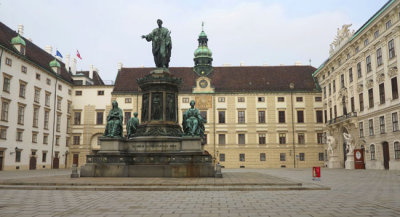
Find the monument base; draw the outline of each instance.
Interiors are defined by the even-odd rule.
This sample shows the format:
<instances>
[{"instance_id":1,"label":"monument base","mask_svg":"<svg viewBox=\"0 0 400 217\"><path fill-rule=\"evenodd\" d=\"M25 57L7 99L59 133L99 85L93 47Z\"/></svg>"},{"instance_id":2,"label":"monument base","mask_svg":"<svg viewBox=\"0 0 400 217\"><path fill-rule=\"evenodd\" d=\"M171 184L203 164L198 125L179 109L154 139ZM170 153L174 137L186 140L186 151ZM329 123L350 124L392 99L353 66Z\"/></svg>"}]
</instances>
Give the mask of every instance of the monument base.
<instances>
[{"instance_id":1,"label":"monument base","mask_svg":"<svg viewBox=\"0 0 400 217\"><path fill-rule=\"evenodd\" d=\"M87 161L86 165L82 166L80 172L80 177L215 177L215 171L211 155L204 152L200 137L160 137L154 136L152 137L136 137L132 139L128 139L100 138L101 148L97 154L87 156Z\"/></svg>"},{"instance_id":2,"label":"monument base","mask_svg":"<svg viewBox=\"0 0 400 217\"><path fill-rule=\"evenodd\" d=\"M345 162L345 169L355 169L354 158L355 157L351 154L352 155L347 155L347 160Z\"/></svg>"},{"instance_id":3,"label":"monument base","mask_svg":"<svg viewBox=\"0 0 400 217\"><path fill-rule=\"evenodd\" d=\"M338 156L330 156L328 163L328 168L343 168L343 167L340 162Z\"/></svg>"}]
</instances>

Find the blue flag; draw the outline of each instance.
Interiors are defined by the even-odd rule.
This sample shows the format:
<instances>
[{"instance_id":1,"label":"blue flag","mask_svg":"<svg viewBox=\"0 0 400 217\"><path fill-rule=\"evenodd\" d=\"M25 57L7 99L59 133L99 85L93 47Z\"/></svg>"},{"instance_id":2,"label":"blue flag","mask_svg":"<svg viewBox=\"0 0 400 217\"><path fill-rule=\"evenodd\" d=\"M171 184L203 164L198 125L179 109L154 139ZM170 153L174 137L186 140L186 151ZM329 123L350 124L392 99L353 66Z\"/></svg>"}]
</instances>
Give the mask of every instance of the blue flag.
<instances>
[{"instance_id":1,"label":"blue flag","mask_svg":"<svg viewBox=\"0 0 400 217\"><path fill-rule=\"evenodd\" d=\"M57 50L56 51L56 56L58 56L62 58L63 58L62 54Z\"/></svg>"}]
</instances>

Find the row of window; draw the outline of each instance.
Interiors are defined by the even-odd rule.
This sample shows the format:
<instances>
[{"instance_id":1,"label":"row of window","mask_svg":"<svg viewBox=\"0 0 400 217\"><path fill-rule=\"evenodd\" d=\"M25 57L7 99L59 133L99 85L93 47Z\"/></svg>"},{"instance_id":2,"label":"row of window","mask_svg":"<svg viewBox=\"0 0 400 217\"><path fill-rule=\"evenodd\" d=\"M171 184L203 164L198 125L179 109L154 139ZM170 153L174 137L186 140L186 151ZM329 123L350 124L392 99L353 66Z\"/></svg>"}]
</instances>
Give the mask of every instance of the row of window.
<instances>
[{"instance_id":1,"label":"row of window","mask_svg":"<svg viewBox=\"0 0 400 217\"><path fill-rule=\"evenodd\" d=\"M220 153L219 156L219 160L220 162L224 162L226 161L226 157L225 153ZM259 161L267 161L267 158L266 153L260 153L259 156L260 156ZM245 162L246 160L245 153L240 153L239 156L239 161L241 162ZM280 153L279 156L280 161L286 161L286 153ZM298 158L299 161L305 161L305 153L299 153ZM324 161L324 154L322 153L318 153L318 160L320 161Z\"/></svg>"},{"instance_id":2,"label":"row of window","mask_svg":"<svg viewBox=\"0 0 400 217\"><path fill-rule=\"evenodd\" d=\"M391 122L392 120L392 131L395 132L399 131L398 113L397 112L393 112L395 113L392 113ZM382 134L386 133L386 126L385 117L384 115L379 117L379 130L380 134ZM374 119L370 119L369 118L368 123L369 136L373 136L375 135L374 124ZM359 122L359 128L360 138L364 137L364 122Z\"/></svg>"},{"instance_id":3,"label":"row of window","mask_svg":"<svg viewBox=\"0 0 400 217\"><path fill-rule=\"evenodd\" d=\"M297 133L297 144L306 144L305 133ZM279 133L279 144L287 144L287 133ZM266 135L265 133L262 133L258 134L258 144L262 144L260 145L266 144ZM225 145L226 143L226 134L218 134L218 144L221 145ZM238 144L246 144L246 134L238 134ZM319 144L323 144L323 133L317 133L317 143Z\"/></svg>"},{"instance_id":4,"label":"row of window","mask_svg":"<svg viewBox=\"0 0 400 217\"><path fill-rule=\"evenodd\" d=\"M182 99L182 103L189 103L190 100L189 97L183 97ZM237 102L245 102L245 97L237 97ZM265 97L257 97L257 102L265 102ZM277 101L280 102L285 102L285 97L277 97ZM218 97L218 102L226 102L226 101L225 97ZM296 97L296 102L303 102L303 97ZM322 97L315 97L315 102L320 102L322 101Z\"/></svg>"},{"instance_id":5,"label":"row of window","mask_svg":"<svg viewBox=\"0 0 400 217\"><path fill-rule=\"evenodd\" d=\"M22 152L24 150L18 149L15 152L15 162L17 163L21 162L21 158ZM42 151L42 155L41 160L42 158L42 163L46 163L47 161L47 154L48 152L46 151ZM29 158L34 157L36 157L36 151L31 151L31 156L29 156ZM54 158L55 156L55 158L59 158L59 151L58 153L56 150Z\"/></svg>"},{"instance_id":6,"label":"row of window","mask_svg":"<svg viewBox=\"0 0 400 217\"><path fill-rule=\"evenodd\" d=\"M394 142L393 145L394 151L394 155L395 159L400 159L400 142ZM370 160L376 160L376 148L374 144L371 144L370 147Z\"/></svg>"}]
</instances>

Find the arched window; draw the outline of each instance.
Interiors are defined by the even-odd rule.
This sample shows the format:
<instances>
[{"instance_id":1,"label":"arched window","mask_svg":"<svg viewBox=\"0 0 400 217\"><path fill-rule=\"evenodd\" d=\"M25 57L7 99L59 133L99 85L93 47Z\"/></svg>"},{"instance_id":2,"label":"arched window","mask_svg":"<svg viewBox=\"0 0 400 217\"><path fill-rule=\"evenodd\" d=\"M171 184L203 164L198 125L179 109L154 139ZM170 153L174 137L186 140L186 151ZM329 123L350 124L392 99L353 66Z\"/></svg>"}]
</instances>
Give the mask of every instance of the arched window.
<instances>
[{"instance_id":1,"label":"arched window","mask_svg":"<svg viewBox=\"0 0 400 217\"><path fill-rule=\"evenodd\" d=\"M394 146L395 159L400 159L400 142L396 142L395 141Z\"/></svg>"},{"instance_id":2,"label":"arched window","mask_svg":"<svg viewBox=\"0 0 400 217\"><path fill-rule=\"evenodd\" d=\"M370 147L370 154L371 158L369 159L374 160L375 160L375 145L372 144Z\"/></svg>"}]
</instances>

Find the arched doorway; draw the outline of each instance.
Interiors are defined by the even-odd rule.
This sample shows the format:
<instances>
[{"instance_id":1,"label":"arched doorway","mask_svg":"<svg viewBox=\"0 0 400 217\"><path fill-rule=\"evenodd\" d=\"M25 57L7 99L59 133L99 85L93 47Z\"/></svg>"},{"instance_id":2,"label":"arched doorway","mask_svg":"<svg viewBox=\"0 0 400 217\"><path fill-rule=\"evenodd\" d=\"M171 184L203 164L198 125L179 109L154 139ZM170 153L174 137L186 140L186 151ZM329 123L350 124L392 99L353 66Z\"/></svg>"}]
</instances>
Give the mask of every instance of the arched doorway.
<instances>
[{"instance_id":1,"label":"arched doorway","mask_svg":"<svg viewBox=\"0 0 400 217\"><path fill-rule=\"evenodd\" d=\"M383 159L384 168L387 170L389 169L389 163L390 157L389 152L389 148L388 141L387 143L386 141L382 143Z\"/></svg>"}]
</instances>

